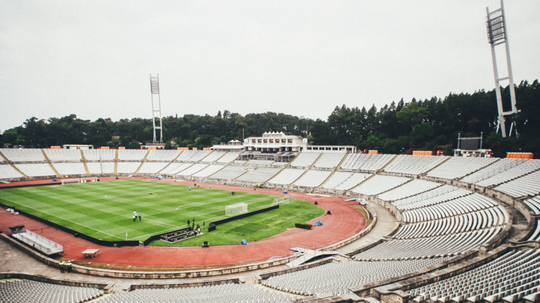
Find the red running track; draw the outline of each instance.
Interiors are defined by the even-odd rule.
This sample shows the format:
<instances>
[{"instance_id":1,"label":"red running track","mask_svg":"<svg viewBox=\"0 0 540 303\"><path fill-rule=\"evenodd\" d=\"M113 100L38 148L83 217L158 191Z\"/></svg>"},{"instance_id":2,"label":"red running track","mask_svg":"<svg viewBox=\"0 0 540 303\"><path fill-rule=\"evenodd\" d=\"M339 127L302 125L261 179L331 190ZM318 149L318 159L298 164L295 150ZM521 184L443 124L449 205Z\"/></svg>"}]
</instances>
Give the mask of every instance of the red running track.
<instances>
[{"instance_id":1,"label":"red running track","mask_svg":"<svg viewBox=\"0 0 540 303\"><path fill-rule=\"evenodd\" d=\"M312 223L320 219L324 225L308 230L293 228L272 237L243 245L234 245L212 246L208 248L196 247L163 247L149 246L127 247L107 247L97 245L21 215L12 215L2 209L0 213L0 229L7 234L10 226L24 224L26 229L32 230L64 246L64 258L83 261L81 251L91 248L100 250L99 256L93 259L83 259L96 263L139 266L176 267L208 266L237 264L247 262L263 261L275 256L284 256L290 253L290 247L297 245L323 247L342 241L360 232L365 227L365 217L349 206L358 203L353 201L347 202L342 198L313 196L301 193L290 192L289 196L310 202L316 201L324 210L331 210L332 215L325 215L309 222ZM201 186L227 190L253 192L253 188L248 188L214 184L196 183ZM266 189L257 189L256 193L283 196L282 192ZM52 182L50 181L25 181L8 184L8 186ZM172 180L163 180L149 179L158 182L167 182L187 185L194 182L176 182ZM103 181L110 180L114 178L99 178Z\"/></svg>"}]
</instances>

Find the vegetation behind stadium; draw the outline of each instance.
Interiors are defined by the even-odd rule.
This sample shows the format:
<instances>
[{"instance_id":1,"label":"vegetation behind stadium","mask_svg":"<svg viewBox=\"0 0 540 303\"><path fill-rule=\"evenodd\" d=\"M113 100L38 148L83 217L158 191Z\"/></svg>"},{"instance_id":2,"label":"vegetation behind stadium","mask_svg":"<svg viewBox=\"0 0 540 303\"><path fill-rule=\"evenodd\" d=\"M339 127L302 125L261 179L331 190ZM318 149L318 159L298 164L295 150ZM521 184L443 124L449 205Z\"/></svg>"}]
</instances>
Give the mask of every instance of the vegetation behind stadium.
<instances>
[{"instance_id":1,"label":"vegetation behind stadium","mask_svg":"<svg viewBox=\"0 0 540 303\"><path fill-rule=\"evenodd\" d=\"M266 131L282 131L287 134L305 136L309 128L309 143L325 145L354 145L362 149L375 149L383 153L405 153L413 149L442 150L449 155L456 148L457 134L464 136L478 136L482 131L485 139L483 147L493 149L496 157L504 157L508 151L525 151L540 155L540 85L536 80L531 84L524 80L516 87L517 107L521 112L514 116L520 136L503 138L495 132L497 121L497 111L495 91L479 91L472 93L451 93L443 99L435 97L430 99L393 102L378 109L374 106L368 109L359 107L337 106L325 121L271 112L242 115L225 110L214 116L185 115L181 117L168 116L163 118L163 135L166 148L187 147L201 148L244 137L259 136ZM44 147L67 144L90 144L96 146L124 146L128 148L139 148L140 144L152 141L152 119L133 118L116 121L101 118L94 121L82 120L73 114L62 118L40 119L32 116L20 126L5 131L0 137L0 143L28 147ZM503 99L509 99L509 91L507 86L503 91Z\"/></svg>"}]
</instances>

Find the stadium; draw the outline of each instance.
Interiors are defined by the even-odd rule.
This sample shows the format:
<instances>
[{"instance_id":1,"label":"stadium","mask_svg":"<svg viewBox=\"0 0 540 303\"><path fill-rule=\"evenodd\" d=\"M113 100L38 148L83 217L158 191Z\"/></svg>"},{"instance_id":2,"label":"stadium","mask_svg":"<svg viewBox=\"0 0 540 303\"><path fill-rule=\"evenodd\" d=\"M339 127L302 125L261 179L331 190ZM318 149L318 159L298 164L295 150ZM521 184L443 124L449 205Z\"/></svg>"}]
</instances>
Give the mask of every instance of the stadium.
<instances>
[{"instance_id":1,"label":"stadium","mask_svg":"<svg viewBox=\"0 0 540 303\"><path fill-rule=\"evenodd\" d=\"M2 292L7 295L39 287L42 296L60 293L65 297L102 302L165 302L249 302L322 301L326 302L391 301L535 301L538 290L538 257L537 248L540 226L537 219L540 211L540 162L534 159L373 154L304 150L287 162L271 160L240 160L243 151L196 150L17 149L1 149L0 176L3 180L0 200L4 207L21 214L15 215L3 209L1 222L3 245L16 247L35 268L46 268L43 273L22 266L30 272L15 270L17 261L2 277L28 280L2 283L16 290ZM212 245L214 240L206 241L209 247L203 247L203 237L187 247L145 246L132 225L168 217L154 214L131 201L121 220L133 235L119 240L126 229L121 229L107 241L77 234L87 232L61 221L55 221L54 206L43 206L51 216L32 211L13 197L29 202L35 194L40 203L46 203L45 195L53 196L55 202L66 196L70 204L81 203L75 212L90 212L91 201L82 200L83 194L72 197L66 191L79 191L86 187L106 203L112 203L109 194L118 198L125 195L144 196L143 201L167 200L165 192L176 191L178 196L205 190L227 201L222 205L235 204L244 193L261 195L265 206L275 204L276 197L290 197L289 204L281 203L280 207L292 206L294 200L302 200L325 211L311 213L309 217L290 219L323 223L306 230L292 226L266 239L248 240L247 245L237 244ZM225 218L224 205L218 213L194 218L197 222ZM178 226L162 227L147 232L153 234L186 227L183 216ZM59 265L62 260L73 261L71 274L60 274ZM143 221L132 222L130 212L138 207ZM141 193L119 191L131 182ZM91 258L80 254L89 249L100 250ZM71 215L76 225L89 219ZM95 229L104 222L98 220L96 225L83 224ZM53 192L40 193L42 188L55 188ZM259 214L233 221L251 220ZM111 233L117 227L102 227ZM247 211L261 208L250 204ZM53 253L60 246L62 253ZM109 189L91 188L98 185ZM191 218L194 210L185 215ZM63 210L68 206L56 205Z\"/></svg>"},{"instance_id":2,"label":"stadium","mask_svg":"<svg viewBox=\"0 0 540 303\"><path fill-rule=\"evenodd\" d=\"M223 302L383 302L387 303L462 302L540 302L540 160L532 158L540 153L540 82L514 84L503 1L497 9L486 8L485 19L477 25L484 13L480 3L382 2L249 2L201 2L110 4L105 2L85 3L84 7L60 1L26 5L6 3L2 11L3 101L2 128L28 114L50 116L46 120L34 116L0 135L0 302L122 303ZM536 76L533 48L538 20L532 0L508 11L519 22L517 63L526 71L524 79ZM152 119L123 117L140 115L137 100L148 93L140 75L157 68L163 76L150 73ZM485 29L492 59L476 60L486 53ZM342 101L323 122L321 112ZM82 111L86 117L99 116L95 121L81 119L72 113ZM303 116L276 114L274 109L293 111ZM416 89L424 98L404 101ZM168 116L162 117L161 93L166 101ZM233 111L268 112L242 114L221 108L234 105ZM486 72L491 61L494 78ZM457 88L475 93L454 93ZM435 96L451 91L444 99ZM349 108L344 103L363 104Z\"/></svg>"}]
</instances>

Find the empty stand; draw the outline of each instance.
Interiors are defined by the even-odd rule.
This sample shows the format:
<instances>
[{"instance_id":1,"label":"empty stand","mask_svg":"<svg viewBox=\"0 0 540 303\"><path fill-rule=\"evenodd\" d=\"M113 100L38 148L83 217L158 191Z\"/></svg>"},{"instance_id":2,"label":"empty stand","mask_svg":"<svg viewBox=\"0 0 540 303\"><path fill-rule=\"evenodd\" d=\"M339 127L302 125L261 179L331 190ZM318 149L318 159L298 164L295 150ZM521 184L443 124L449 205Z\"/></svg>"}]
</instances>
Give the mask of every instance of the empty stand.
<instances>
[{"instance_id":1,"label":"empty stand","mask_svg":"<svg viewBox=\"0 0 540 303\"><path fill-rule=\"evenodd\" d=\"M362 194L367 195L376 195L394 188L401 185L411 180L408 178L402 177L398 177L383 175L374 175L374 176L353 189L352 190L353 192Z\"/></svg>"},{"instance_id":2,"label":"empty stand","mask_svg":"<svg viewBox=\"0 0 540 303\"><path fill-rule=\"evenodd\" d=\"M0 150L7 159L12 162L45 162L46 160L43 154L41 149L8 149L2 148Z\"/></svg>"},{"instance_id":3,"label":"empty stand","mask_svg":"<svg viewBox=\"0 0 540 303\"><path fill-rule=\"evenodd\" d=\"M299 179L292 184L293 186L304 187L317 187L321 184L329 177L332 172L330 171L323 171L309 170Z\"/></svg>"},{"instance_id":4,"label":"empty stand","mask_svg":"<svg viewBox=\"0 0 540 303\"><path fill-rule=\"evenodd\" d=\"M416 195L420 193L428 191L440 186L440 184L438 183L422 180L417 179L397 187L396 188L378 196L381 199L388 201L392 201Z\"/></svg>"},{"instance_id":5,"label":"empty stand","mask_svg":"<svg viewBox=\"0 0 540 303\"><path fill-rule=\"evenodd\" d=\"M494 158L484 158L462 157L452 157L447 161L443 163L428 173L427 172L427 176L448 179L454 179L461 178L476 171L485 167L499 160L500 159Z\"/></svg>"},{"instance_id":6,"label":"empty stand","mask_svg":"<svg viewBox=\"0 0 540 303\"><path fill-rule=\"evenodd\" d=\"M309 152L305 152L301 153L291 162L290 167L299 168L307 168L311 166L321 155L321 153Z\"/></svg>"},{"instance_id":7,"label":"empty stand","mask_svg":"<svg viewBox=\"0 0 540 303\"><path fill-rule=\"evenodd\" d=\"M268 182L268 183L278 185L288 185L292 183L296 180L303 174L306 172L304 170L296 169L284 169L277 175L269 181Z\"/></svg>"},{"instance_id":8,"label":"empty stand","mask_svg":"<svg viewBox=\"0 0 540 303\"><path fill-rule=\"evenodd\" d=\"M71 149L43 149L47 156L51 162L81 162L82 160L81 150Z\"/></svg>"},{"instance_id":9,"label":"empty stand","mask_svg":"<svg viewBox=\"0 0 540 303\"><path fill-rule=\"evenodd\" d=\"M55 303L75 303L86 302L97 298L103 295L103 292L95 288L68 286L46 283L28 280L10 280L0 283L0 302L26 302Z\"/></svg>"},{"instance_id":10,"label":"empty stand","mask_svg":"<svg viewBox=\"0 0 540 303\"><path fill-rule=\"evenodd\" d=\"M446 156L422 156L402 155L398 155L388 166L384 168L384 171L388 172L408 174L415 175L425 173L450 158Z\"/></svg>"},{"instance_id":11,"label":"empty stand","mask_svg":"<svg viewBox=\"0 0 540 303\"><path fill-rule=\"evenodd\" d=\"M315 163L314 168L325 169L335 169L341 162L346 155L347 154L333 153L323 153L319 160Z\"/></svg>"}]
</instances>

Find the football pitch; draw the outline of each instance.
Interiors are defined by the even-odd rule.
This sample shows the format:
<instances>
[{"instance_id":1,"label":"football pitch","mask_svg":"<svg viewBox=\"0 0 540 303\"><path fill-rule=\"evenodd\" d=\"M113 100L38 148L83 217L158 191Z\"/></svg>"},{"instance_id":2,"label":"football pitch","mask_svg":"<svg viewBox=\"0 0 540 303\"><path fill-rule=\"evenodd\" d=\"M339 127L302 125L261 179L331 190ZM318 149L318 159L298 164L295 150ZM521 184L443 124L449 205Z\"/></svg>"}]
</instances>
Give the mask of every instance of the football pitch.
<instances>
[{"instance_id":1,"label":"football pitch","mask_svg":"<svg viewBox=\"0 0 540 303\"><path fill-rule=\"evenodd\" d=\"M19 188L0 190L0 203L16 208L98 239L110 241L127 240L143 241L151 236L187 227L187 221L195 219L196 224L205 224L204 235L175 243L170 243L159 240L153 241L150 245L185 246L200 246L204 240L213 245L238 244L243 238L249 242L266 238L294 227L294 222L305 222L323 215L324 209L304 201L291 199L289 204L281 204L278 209L219 225L216 230L209 233L207 229L210 222L226 218L225 213L225 206L243 202L248 204L248 211L269 207L276 197L254 193L236 192L234 196L229 191L182 185L139 180L118 180L104 182ZM133 211L142 216L142 221L133 221Z\"/></svg>"}]
</instances>

